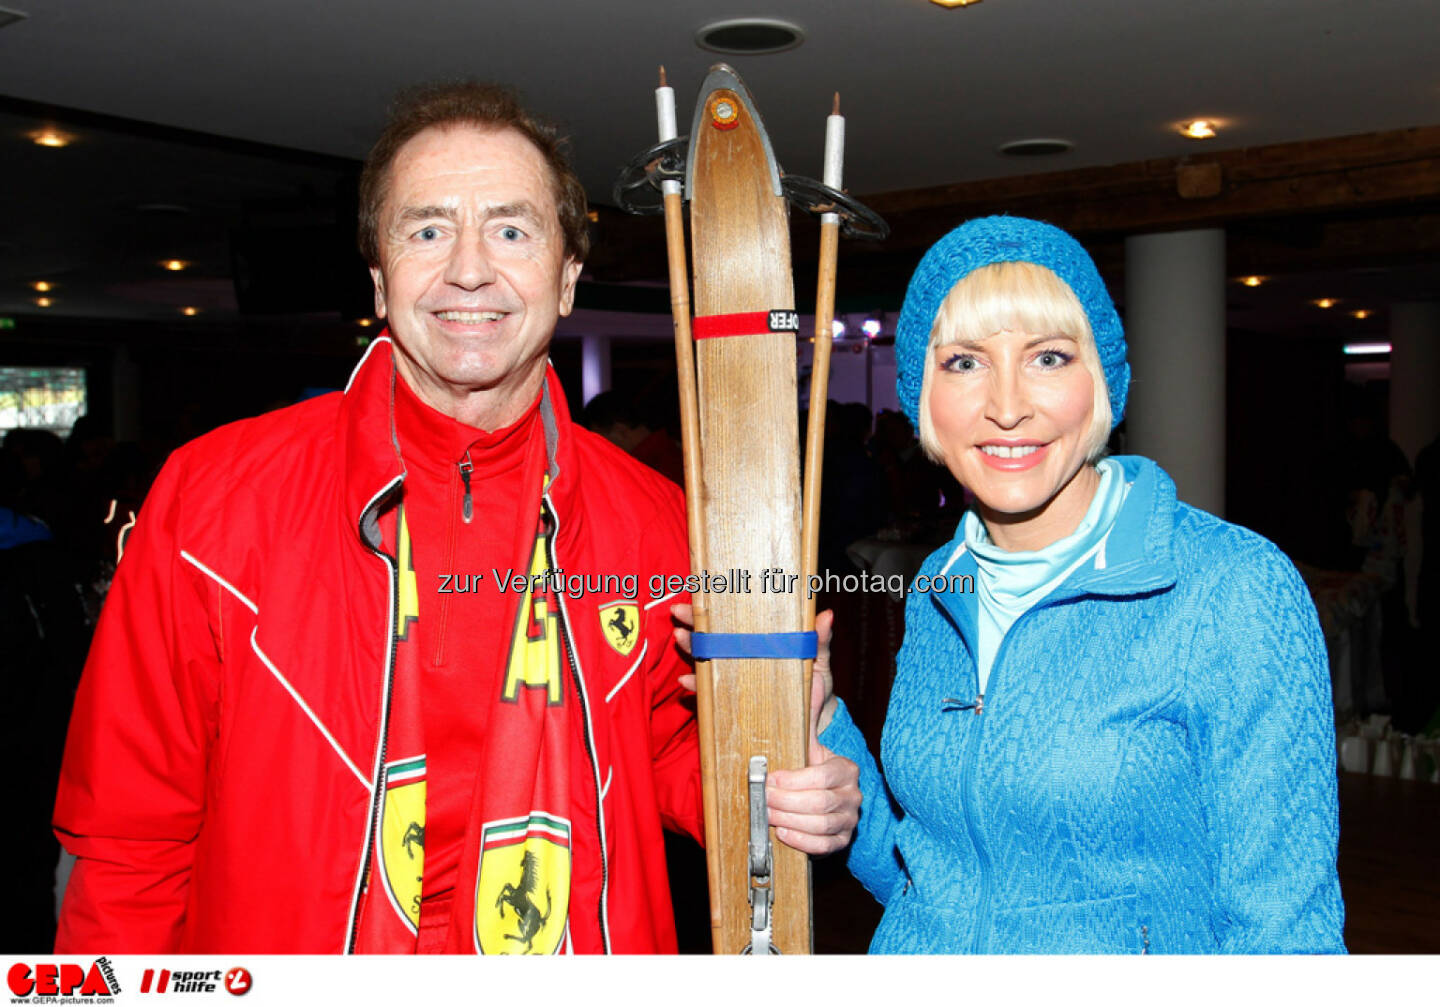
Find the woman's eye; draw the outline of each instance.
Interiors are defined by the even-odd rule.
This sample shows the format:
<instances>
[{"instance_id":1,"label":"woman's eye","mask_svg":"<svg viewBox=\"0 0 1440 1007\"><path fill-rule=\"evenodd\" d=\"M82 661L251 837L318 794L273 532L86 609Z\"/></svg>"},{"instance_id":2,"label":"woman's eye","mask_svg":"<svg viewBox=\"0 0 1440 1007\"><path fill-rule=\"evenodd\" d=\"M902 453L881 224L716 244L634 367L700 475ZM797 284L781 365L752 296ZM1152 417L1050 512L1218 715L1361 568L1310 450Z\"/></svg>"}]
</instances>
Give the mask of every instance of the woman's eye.
<instances>
[{"instance_id":1,"label":"woman's eye","mask_svg":"<svg viewBox=\"0 0 1440 1007\"><path fill-rule=\"evenodd\" d=\"M954 372L967 372L975 370L978 366L978 361L972 356L965 354L958 354L950 357L942 363L942 369Z\"/></svg>"},{"instance_id":2,"label":"woman's eye","mask_svg":"<svg viewBox=\"0 0 1440 1007\"><path fill-rule=\"evenodd\" d=\"M1069 362L1071 358L1070 355L1054 350L1047 350L1040 353L1037 358L1037 362L1043 367L1048 368L1054 368L1063 366Z\"/></svg>"}]
</instances>

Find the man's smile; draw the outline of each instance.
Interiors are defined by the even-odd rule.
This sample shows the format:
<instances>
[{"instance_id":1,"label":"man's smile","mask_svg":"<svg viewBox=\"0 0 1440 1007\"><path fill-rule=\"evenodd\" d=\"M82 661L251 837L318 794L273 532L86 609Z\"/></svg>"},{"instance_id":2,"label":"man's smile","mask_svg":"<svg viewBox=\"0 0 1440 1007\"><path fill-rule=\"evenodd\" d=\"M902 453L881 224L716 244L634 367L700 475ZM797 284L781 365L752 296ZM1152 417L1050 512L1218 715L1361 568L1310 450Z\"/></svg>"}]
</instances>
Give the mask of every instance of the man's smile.
<instances>
[{"instance_id":1,"label":"man's smile","mask_svg":"<svg viewBox=\"0 0 1440 1007\"><path fill-rule=\"evenodd\" d=\"M500 321L507 316L508 312L496 311L469 311L447 310L434 313L436 317L442 321L466 324L477 324Z\"/></svg>"}]
</instances>

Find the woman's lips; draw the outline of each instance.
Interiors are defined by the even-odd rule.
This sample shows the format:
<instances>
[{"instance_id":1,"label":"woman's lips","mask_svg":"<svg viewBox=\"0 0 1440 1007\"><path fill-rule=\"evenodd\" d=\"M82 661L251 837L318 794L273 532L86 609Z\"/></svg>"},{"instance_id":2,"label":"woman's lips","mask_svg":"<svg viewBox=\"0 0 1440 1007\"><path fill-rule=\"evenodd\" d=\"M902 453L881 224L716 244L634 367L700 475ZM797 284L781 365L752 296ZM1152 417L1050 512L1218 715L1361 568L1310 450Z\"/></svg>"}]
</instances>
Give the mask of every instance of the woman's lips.
<instances>
[{"instance_id":1,"label":"woman's lips","mask_svg":"<svg viewBox=\"0 0 1440 1007\"><path fill-rule=\"evenodd\" d=\"M1029 470L1042 462L1048 450L1049 444L1031 444L1019 445L984 444L976 447L984 463L994 469L1007 472L1017 472Z\"/></svg>"}]
</instances>

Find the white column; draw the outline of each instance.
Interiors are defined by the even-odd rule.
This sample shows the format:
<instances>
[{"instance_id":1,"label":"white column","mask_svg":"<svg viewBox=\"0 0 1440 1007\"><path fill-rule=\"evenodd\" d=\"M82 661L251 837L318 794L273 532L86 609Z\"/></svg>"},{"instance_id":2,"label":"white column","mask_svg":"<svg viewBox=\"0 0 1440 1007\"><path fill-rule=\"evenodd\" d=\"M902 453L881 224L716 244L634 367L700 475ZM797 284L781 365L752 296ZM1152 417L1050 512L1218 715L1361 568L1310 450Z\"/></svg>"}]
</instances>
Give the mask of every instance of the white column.
<instances>
[{"instance_id":1,"label":"white column","mask_svg":"<svg viewBox=\"0 0 1440 1007\"><path fill-rule=\"evenodd\" d=\"M608 336L586 335L582 337L582 397L587 404L594 396L611 388L611 349L610 340Z\"/></svg>"},{"instance_id":2,"label":"white column","mask_svg":"<svg viewBox=\"0 0 1440 1007\"><path fill-rule=\"evenodd\" d=\"M1224 514L1225 482L1225 398L1226 316L1225 233L1220 228L1133 236L1125 240L1125 324L1132 372L1127 411L1127 450L1153 459L1174 478L1180 499L1219 516Z\"/></svg>"},{"instance_id":3,"label":"white column","mask_svg":"<svg viewBox=\"0 0 1440 1007\"><path fill-rule=\"evenodd\" d=\"M1390 363L1389 431L1391 439L1402 448L1413 466L1417 453L1440 433L1440 302L1394 304L1391 308L1389 338L1392 348Z\"/></svg>"}]
</instances>

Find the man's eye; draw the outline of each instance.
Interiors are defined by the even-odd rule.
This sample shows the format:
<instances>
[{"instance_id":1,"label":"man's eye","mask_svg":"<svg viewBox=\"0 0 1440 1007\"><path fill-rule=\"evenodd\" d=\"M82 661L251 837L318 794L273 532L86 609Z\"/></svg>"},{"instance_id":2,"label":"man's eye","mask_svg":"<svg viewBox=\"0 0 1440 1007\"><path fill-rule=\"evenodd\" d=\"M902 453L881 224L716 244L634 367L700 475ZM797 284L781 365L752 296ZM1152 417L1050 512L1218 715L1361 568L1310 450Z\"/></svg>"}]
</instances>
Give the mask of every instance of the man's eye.
<instances>
[{"instance_id":1,"label":"man's eye","mask_svg":"<svg viewBox=\"0 0 1440 1007\"><path fill-rule=\"evenodd\" d=\"M424 241L431 241L439 237L439 232L437 228L433 227L426 227L417 232L416 236Z\"/></svg>"},{"instance_id":2,"label":"man's eye","mask_svg":"<svg viewBox=\"0 0 1440 1007\"><path fill-rule=\"evenodd\" d=\"M524 236L524 232L518 228L513 226L505 226L500 231L500 236L506 241L516 241L521 240Z\"/></svg>"}]
</instances>

